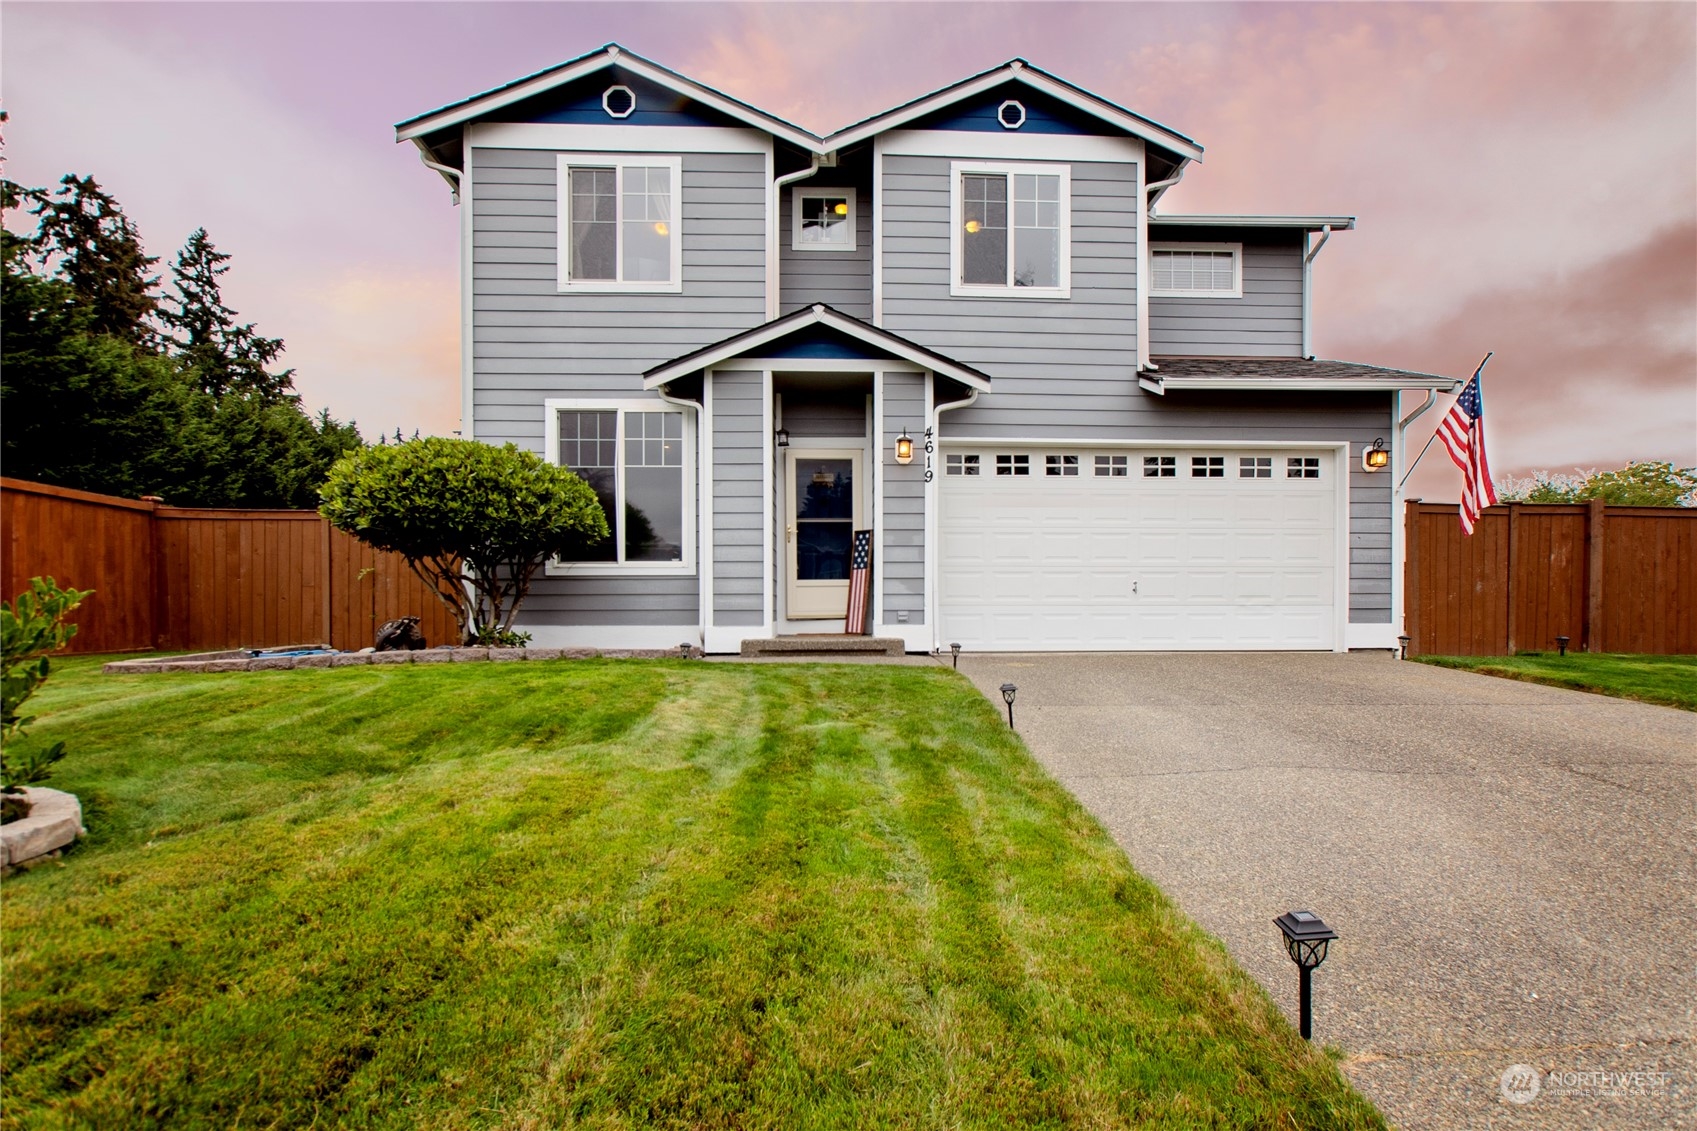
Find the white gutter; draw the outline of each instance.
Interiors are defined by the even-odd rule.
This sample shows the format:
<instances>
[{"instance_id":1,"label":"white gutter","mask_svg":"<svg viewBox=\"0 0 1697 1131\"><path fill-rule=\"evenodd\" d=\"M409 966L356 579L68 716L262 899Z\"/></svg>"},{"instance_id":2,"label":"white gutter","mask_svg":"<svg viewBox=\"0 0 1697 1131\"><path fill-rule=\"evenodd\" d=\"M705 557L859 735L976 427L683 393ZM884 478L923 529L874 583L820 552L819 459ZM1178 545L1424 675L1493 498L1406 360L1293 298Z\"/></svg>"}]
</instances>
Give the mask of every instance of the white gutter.
<instances>
[{"instance_id":1,"label":"white gutter","mask_svg":"<svg viewBox=\"0 0 1697 1131\"><path fill-rule=\"evenodd\" d=\"M1396 438L1402 454L1406 454L1406 436L1409 426L1435 404L1437 395L1437 388L1428 388L1426 399L1420 406L1398 421ZM1403 488L1412 472L1411 468L1396 485L1395 496L1400 497ZM1399 389L1397 396L1399 409L1401 392Z\"/></svg>"},{"instance_id":2,"label":"white gutter","mask_svg":"<svg viewBox=\"0 0 1697 1131\"><path fill-rule=\"evenodd\" d=\"M1170 178L1143 186L1139 198L1139 226L1137 236L1139 244L1137 291L1138 343L1137 374L1158 370L1151 357L1149 321L1149 291L1152 279L1152 255L1149 248L1148 228L1153 212L1155 196L1176 185L1182 180L1188 165L1188 161L1181 161ZM1144 150L1145 160L1138 163L1138 174L1140 181L1147 162L1147 146ZM1160 393L1158 381L1152 390L1140 375L1140 386L1152 392Z\"/></svg>"},{"instance_id":3,"label":"white gutter","mask_svg":"<svg viewBox=\"0 0 1697 1131\"><path fill-rule=\"evenodd\" d=\"M938 585L940 540L938 530L937 500L939 485L935 476L932 482L927 484L925 522L925 608L933 639L933 653L942 649ZM973 387L966 398L933 405L929 427L935 445L940 449L940 417L944 412L972 406L977 401L981 390ZM940 457L937 461L939 468L945 461Z\"/></svg>"},{"instance_id":4,"label":"white gutter","mask_svg":"<svg viewBox=\"0 0 1697 1131\"><path fill-rule=\"evenodd\" d=\"M462 171L453 167L439 163L431 159L429 151L420 139L418 146L421 163L430 169L437 172L449 181L452 194L453 204L458 205L461 199L460 189L462 177Z\"/></svg>"},{"instance_id":5,"label":"white gutter","mask_svg":"<svg viewBox=\"0 0 1697 1131\"><path fill-rule=\"evenodd\" d=\"M698 525L696 545L698 584L698 625L699 639L696 643L704 655L710 595L708 591L709 574L703 567L703 557L711 551L710 532L706 530L702 522L704 510L700 505L700 494L704 489L711 490L711 484L704 484L701 469L703 445L710 442L710 438L703 435L703 405L699 402L671 395L663 388L656 388L656 392L662 401L694 411L696 423L697 494L696 519Z\"/></svg>"},{"instance_id":6,"label":"white gutter","mask_svg":"<svg viewBox=\"0 0 1697 1131\"><path fill-rule=\"evenodd\" d=\"M1329 239L1332 229L1331 224L1324 224L1322 228L1321 239L1312 248L1308 248L1309 233L1304 232L1303 237L1304 250L1302 288L1302 335L1301 356L1312 361L1314 357L1311 341L1311 309L1312 279L1311 264Z\"/></svg>"},{"instance_id":7,"label":"white gutter","mask_svg":"<svg viewBox=\"0 0 1697 1131\"><path fill-rule=\"evenodd\" d=\"M780 240L781 190L789 185L814 176L821 167L824 155L819 153L810 153L810 167L774 178L769 200L768 253L768 285L767 322L779 317L780 263Z\"/></svg>"}]
</instances>

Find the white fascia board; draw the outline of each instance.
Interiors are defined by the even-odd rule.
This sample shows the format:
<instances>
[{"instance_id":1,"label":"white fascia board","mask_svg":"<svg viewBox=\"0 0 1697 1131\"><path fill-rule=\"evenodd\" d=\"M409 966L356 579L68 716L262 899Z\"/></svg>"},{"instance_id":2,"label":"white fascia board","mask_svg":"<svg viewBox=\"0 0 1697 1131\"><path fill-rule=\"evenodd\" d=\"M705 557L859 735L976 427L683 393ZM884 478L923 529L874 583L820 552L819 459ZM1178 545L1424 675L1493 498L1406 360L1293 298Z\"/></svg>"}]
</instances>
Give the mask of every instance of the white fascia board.
<instances>
[{"instance_id":1,"label":"white fascia board","mask_svg":"<svg viewBox=\"0 0 1697 1131\"><path fill-rule=\"evenodd\" d=\"M1149 222L1153 226L1176 225L1263 228L1280 228L1316 231L1329 226L1335 231L1355 229L1356 218L1351 216L1259 215L1203 214L1158 214L1151 212Z\"/></svg>"},{"instance_id":2,"label":"white fascia board","mask_svg":"<svg viewBox=\"0 0 1697 1131\"><path fill-rule=\"evenodd\" d=\"M1092 161L1097 162L1142 163L1146 146L1139 138L1044 134L1025 135L1017 131L995 134L971 131L933 130L894 130L878 138L883 156L914 156L990 160Z\"/></svg>"},{"instance_id":3,"label":"white fascia board","mask_svg":"<svg viewBox=\"0 0 1697 1131\"><path fill-rule=\"evenodd\" d=\"M1164 391L1210 389L1234 391L1372 391L1389 392L1404 388L1430 388L1448 392L1458 388L1460 383L1453 379L1441 377L1397 379L1370 379L1358 380L1317 378L1285 379L1186 378L1169 376L1161 378L1160 384Z\"/></svg>"},{"instance_id":4,"label":"white fascia board","mask_svg":"<svg viewBox=\"0 0 1697 1131\"><path fill-rule=\"evenodd\" d=\"M967 83L919 100L905 108L828 136L822 141L826 149L845 149L876 135L891 131L943 107L969 98L1009 81L1016 81L1103 120L1135 136L1162 146L1183 158L1200 161L1203 149L1195 144L1093 98L1085 96L1046 76L1032 73L1027 67L1010 65L999 68ZM1030 142L1033 138L1064 137L1071 135L1019 135L1019 131L1009 131L1007 136ZM956 134L963 131L934 131ZM1005 135L983 134L987 138Z\"/></svg>"},{"instance_id":5,"label":"white fascia board","mask_svg":"<svg viewBox=\"0 0 1697 1131\"><path fill-rule=\"evenodd\" d=\"M595 125L540 123L474 123L466 129L466 147L619 153L770 153L771 138L758 130L727 127Z\"/></svg>"},{"instance_id":6,"label":"white fascia board","mask_svg":"<svg viewBox=\"0 0 1697 1131\"><path fill-rule=\"evenodd\" d=\"M867 333L864 325L830 311L814 307L802 318L780 320L749 334L730 340L718 349L669 366L644 379L644 389L652 389L693 372L717 365L731 358L749 356L762 345L817 324L823 324L858 340L895 354L900 358L975 388L988 391L991 386L983 377L939 357L932 357L892 336L881 333L873 335ZM870 371L880 365L880 359L866 359L862 367ZM806 369L807 359L796 359L796 369Z\"/></svg>"},{"instance_id":7,"label":"white fascia board","mask_svg":"<svg viewBox=\"0 0 1697 1131\"><path fill-rule=\"evenodd\" d=\"M825 152L816 136L777 118L755 111L707 87L681 78L623 51L606 51L566 67L545 73L511 88L491 94L396 127L397 141L404 141L472 120L494 111L615 65L745 123L759 131L782 138L810 152Z\"/></svg>"}]
</instances>

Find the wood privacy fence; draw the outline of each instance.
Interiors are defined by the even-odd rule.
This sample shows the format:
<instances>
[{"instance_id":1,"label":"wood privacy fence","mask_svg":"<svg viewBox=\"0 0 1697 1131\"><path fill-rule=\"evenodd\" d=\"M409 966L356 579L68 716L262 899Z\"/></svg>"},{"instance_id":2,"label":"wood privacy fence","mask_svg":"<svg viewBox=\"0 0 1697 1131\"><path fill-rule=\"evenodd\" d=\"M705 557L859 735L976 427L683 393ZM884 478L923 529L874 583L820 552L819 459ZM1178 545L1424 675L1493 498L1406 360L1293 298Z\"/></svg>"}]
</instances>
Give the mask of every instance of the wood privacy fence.
<instances>
[{"instance_id":1,"label":"wood privacy fence","mask_svg":"<svg viewBox=\"0 0 1697 1131\"><path fill-rule=\"evenodd\" d=\"M418 615L428 643L457 643L454 618L398 555L382 553L335 529L314 512L177 508L10 479L0 481L0 592L8 601L26 588L32 576L53 576L61 586L96 591L73 616L80 629L68 650L81 653L159 650L204 650L324 642L348 651L371 645L377 626L402 615Z\"/></svg>"},{"instance_id":2,"label":"wood privacy fence","mask_svg":"<svg viewBox=\"0 0 1697 1131\"><path fill-rule=\"evenodd\" d=\"M1572 505L1516 504L1487 508L1470 538L1461 533L1456 505L1409 502L1406 509L1405 627L1413 654L1494 655L1555 650L1557 635L1570 637L1569 650L1624 653L1697 654L1697 508L1607 507L1600 501Z\"/></svg>"}]
</instances>

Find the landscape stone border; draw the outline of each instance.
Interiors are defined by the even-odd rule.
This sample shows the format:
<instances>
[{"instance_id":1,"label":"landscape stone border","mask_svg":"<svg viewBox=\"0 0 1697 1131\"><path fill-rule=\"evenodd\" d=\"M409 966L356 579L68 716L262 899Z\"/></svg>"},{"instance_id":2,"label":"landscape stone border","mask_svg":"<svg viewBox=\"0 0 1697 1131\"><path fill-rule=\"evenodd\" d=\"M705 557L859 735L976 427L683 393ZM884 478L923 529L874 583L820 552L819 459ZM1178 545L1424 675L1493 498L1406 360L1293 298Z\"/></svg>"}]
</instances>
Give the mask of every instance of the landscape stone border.
<instances>
[{"instance_id":1,"label":"landscape stone border","mask_svg":"<svg viewBox=\"0 0 1697 1131\"><path fill-rule=\"evenodd\" d=\"M42 787L22 787L31 804L31 811L27 817L0 826L0 874L10 875L14 870L58 857L63 849L85 833L80 802L76 796L59 790Z\"/></svg>"},{"instance_id":2,"label":"landscape stone border","mask_svg":"<svg viewBox=\"0 0 1697 1131\"><path fill-rule=\"evenodd\" d=\"M251 656L248 650L230 650L182 655L165 658L146 658L109 662L101 668L104 673L223 672L281 670L404 664L562 660L601 658L686 658L696 652L686 653L682 648L662 649L440 647L415 651L341 652L302 656ZM267 651L280 651L329 647L321 644L304 644Z\"/></svg>"}]
</instances>

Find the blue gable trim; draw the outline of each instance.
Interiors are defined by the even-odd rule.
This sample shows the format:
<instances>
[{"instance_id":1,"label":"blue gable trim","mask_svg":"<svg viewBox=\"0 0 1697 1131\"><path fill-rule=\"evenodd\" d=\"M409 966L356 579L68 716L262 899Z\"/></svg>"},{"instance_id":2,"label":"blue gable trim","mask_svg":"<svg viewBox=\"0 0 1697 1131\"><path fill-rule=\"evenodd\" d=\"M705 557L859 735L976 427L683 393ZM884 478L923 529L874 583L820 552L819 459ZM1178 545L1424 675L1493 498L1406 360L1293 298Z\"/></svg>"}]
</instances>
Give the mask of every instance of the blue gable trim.
<instances>
[{"instance_id":1,"label":"blue gable trim","mask_svg":"<svg viewBox=\"0 0 1697 1131\"><path fill-rule=\"evenodd\" d=\"M745 127L743 123L615 66L491 113L486 120L499 122L598 125ZM602 107L602 94L611 85L625 85L636 96L636 109L625 119L611 118Z\"/></svg>"},{"instance_id":2,"label":"blue gable trim","mask_svg":"<svg viewBox=\"0 0 1697 1131\"><path fill-rule=\"evenodd\" d=\"M801 359L852 359L885 360L895 359L895 355L823 325L812 325L764 345L754 348L751 352L762 357Z\"/></svg>"},{"instance_id":3,"label":"blue gable trim","mask_svg":"<svg viewBox=\"0 0 1697 1131\"><path fill-rule=\"evenodd\" d=\"M1009 82L973 98L953 104L916 120L904 128L977 132L1071 135L1124 136L1112 126L1100 119L1018 82ZM1007 130L997 119L997 109L1009 99L1018 101L1026 108L1026 122L1017 130Z\"/></svg>"}]
</instances>

